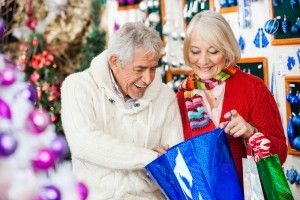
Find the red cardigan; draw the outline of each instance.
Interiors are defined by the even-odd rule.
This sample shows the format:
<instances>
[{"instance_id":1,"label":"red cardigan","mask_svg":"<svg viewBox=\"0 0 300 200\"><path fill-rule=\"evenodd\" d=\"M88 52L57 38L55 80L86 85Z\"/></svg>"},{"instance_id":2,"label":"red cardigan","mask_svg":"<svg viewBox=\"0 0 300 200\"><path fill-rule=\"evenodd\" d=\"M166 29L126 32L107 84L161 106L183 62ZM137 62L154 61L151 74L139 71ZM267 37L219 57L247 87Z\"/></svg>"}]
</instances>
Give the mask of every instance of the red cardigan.
<instances>
[{"instance_id":1,"label":"red cardigan","mask_svg":"<svg viewBox=\"0 0 300 200\"><path fill-rule=\"evenodd\" d=\"M220 121L221 122L225 121L223 115L233 109L235 109L247 122L256 127L258 131L263 133L271 142L271 152L279 155L282 164L285 162L287 154L287 146L283 128L277 105L272 95L261 79L253 75L248 74L238 70L235 74L226 81L225 92ZM246 156L245 146L242 138L234 138L231 136L227 136L230 148L241 182L243 178L242 169L242 157ZM193 136L206 132L215 128L213 124L200 130L192 131L190 128L185 105L183 91L179 91L177 94L177 98L181 114L185 139L187 139Z\"/></svg>"}]
</instances>

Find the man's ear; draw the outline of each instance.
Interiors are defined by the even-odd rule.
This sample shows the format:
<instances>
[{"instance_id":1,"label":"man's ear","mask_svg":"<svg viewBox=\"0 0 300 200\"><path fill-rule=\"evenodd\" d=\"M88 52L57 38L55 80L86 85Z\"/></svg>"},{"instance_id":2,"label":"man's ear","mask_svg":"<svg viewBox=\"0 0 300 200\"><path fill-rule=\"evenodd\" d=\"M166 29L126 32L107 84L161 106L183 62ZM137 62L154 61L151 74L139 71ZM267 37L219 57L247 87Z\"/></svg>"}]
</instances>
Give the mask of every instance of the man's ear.
<instances>
[{"instance_id":1,"label":"man's ear","mask_svg":"<svg viewBox=\"0 0 300 200\"><path fill-rule=\"evenodd\" d=\"M109 56L108 61L109 65L112 70L117 68L118 59L117 55L113 54Z\"/></svg>"}]
</instances>

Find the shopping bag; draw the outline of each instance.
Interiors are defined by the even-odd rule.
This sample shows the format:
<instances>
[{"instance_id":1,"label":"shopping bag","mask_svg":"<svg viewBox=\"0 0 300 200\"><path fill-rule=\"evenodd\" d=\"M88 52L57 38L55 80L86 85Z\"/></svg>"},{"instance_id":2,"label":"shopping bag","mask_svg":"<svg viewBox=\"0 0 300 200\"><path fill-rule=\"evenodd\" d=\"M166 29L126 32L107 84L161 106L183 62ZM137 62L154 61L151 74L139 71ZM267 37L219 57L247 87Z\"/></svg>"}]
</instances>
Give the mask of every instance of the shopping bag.
<instances>
[{"instance_id":1,"label":"shopping bag","mask_svg":"<svg viewBox=\"0 0 300 200\"><path fill-rule=\"evenodd\" d=\"M258 132L254 134L249 138L249 147L253 151L255 160L257 163L257 168L265 199L268 200L293 200L293 197L287 181L284 174L278 155L274 154L271 155L270 151L269 151L271 144L270 140L265 137L263 133Z\"/></svg>"},{"instance_id":2,"label":"shopping bag","mask_svg":"<svg viewBox=\"0 0 300 200\"><path fill-rule=\"evenodd\" d=\"M158 186L169 200L189 200L193 199L200 200L243 200L243 194L235 167L227 141L227 139L223 129L217 129L194 137L176 145L171 148L165 153L150 163L145 167L145 171L149 176Z\"/></svg>"},{"instance_id":3,"label":"shopping bag","mask_svg":"<svg viewBox=\"0 0 300 200\"><path fill-rule=\"evenodd\" d=\"M279 159L278 155L274 154L270 156L265 158L260 159L257 163L257 167L261 182L265 197L266 200L294 200L292 193L290 189L287 181L285 177L284 172Z\"/></svg>"},{"instance_id":4,"label":"shopping bag","mask_svg":"<svg viewBox=\"0 0 300 200\"><path fill-rule=\"evenodd\" d=\"M243 158L242 161L243 169L243 173L244 193L244 199L247 200L264 200L264 195L262 189L260 180L256 164L253 157L251 156L247 156L247 158Z\"/></svg>"}]
</instances>

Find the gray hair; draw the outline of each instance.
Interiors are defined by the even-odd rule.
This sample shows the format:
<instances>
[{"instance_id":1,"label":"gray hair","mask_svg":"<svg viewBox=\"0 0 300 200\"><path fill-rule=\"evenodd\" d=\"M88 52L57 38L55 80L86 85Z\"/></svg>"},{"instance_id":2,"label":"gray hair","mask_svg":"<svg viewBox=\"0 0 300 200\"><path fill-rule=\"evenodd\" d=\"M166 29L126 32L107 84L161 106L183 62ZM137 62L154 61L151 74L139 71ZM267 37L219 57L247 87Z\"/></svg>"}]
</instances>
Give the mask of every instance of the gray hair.
<instances>
[{"instance_id":1,"label":"gray hair","mask_svg":"<svg viewBox=\"0 0 300 200\"><path fill-rule=\"evenodd\" d=\"M193 31L197 31L203 39L209 43L215 48L219 51L222 52L225 57L227 66L236 65L239 60L240 60L241 54L239 46L234 36L234 34L230 26L224 17L220 14L216 12L212 11L202 11L193 17L187 28L186 33L186 38L185 36L183 51L184 55L184 59L187 65L190 64L189 60L188 55L190 44L191 35Z\"/></svg>"},{"instance_id":2,"label":"gray hair","mask_svg":"<svg viewBox=\"0 0 300 200\"><path fill-rule=\"evenodd\" d=\"M154 55L159 58L162 48L162 41L158 32L151 28L147 27L140 22L135 22L131 23L125 23L121 28L121 29L114 33L111 37L108 43L108 57L114 54L117 55L119 61L123 65L132 62L135 50L138 49L144 50L148 54Z\"/></svg>"}]
</instances>

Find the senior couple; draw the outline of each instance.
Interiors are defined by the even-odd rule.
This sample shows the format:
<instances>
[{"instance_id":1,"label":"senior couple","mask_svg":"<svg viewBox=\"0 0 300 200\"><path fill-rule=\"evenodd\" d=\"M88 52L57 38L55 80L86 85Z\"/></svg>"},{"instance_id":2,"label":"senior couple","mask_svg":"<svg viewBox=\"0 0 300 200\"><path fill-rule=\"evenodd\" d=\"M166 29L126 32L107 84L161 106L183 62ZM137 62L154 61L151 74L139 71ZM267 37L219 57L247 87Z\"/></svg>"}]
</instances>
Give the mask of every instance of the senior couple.
<instances>
[{"instance_id":1,"label":"senior couple","mask_svg":"<svg viewBox=\"0 0 300 200\"><path fill-rule=\"evenodd\" d=\"M139 23L127 23L110 38L107 49L92 60L90 67L85 71L73 74L66 78L62 87L62 122L72 155L73 170L77 178L87 183L90 192L88 200L102 200L106 199L121 200L157 200L165 198L158 188L149 180L142 168L163 153L172 146L186 139L219 127L224 128L237 171L242 185L242 159L246 154L244 140L257 131L263 133L271 142L271 152L278 154L283 164L287 155L287 150L284 133L278 109L272 96L262 81L256 77L243 72L236 66L240 58L240 50L230 26L220 14L210 11L204 11L194 16L187 28L183 51L186 64L195 72L183 81L177 94L161 82L161 75L155 71L162 53L162 40L157 32ZM196 118L188 116L188 111L195 110L201 106L204 111ZM185 102L198 98L201 103L189 104Z\"/></svg>"}]
</instances>

